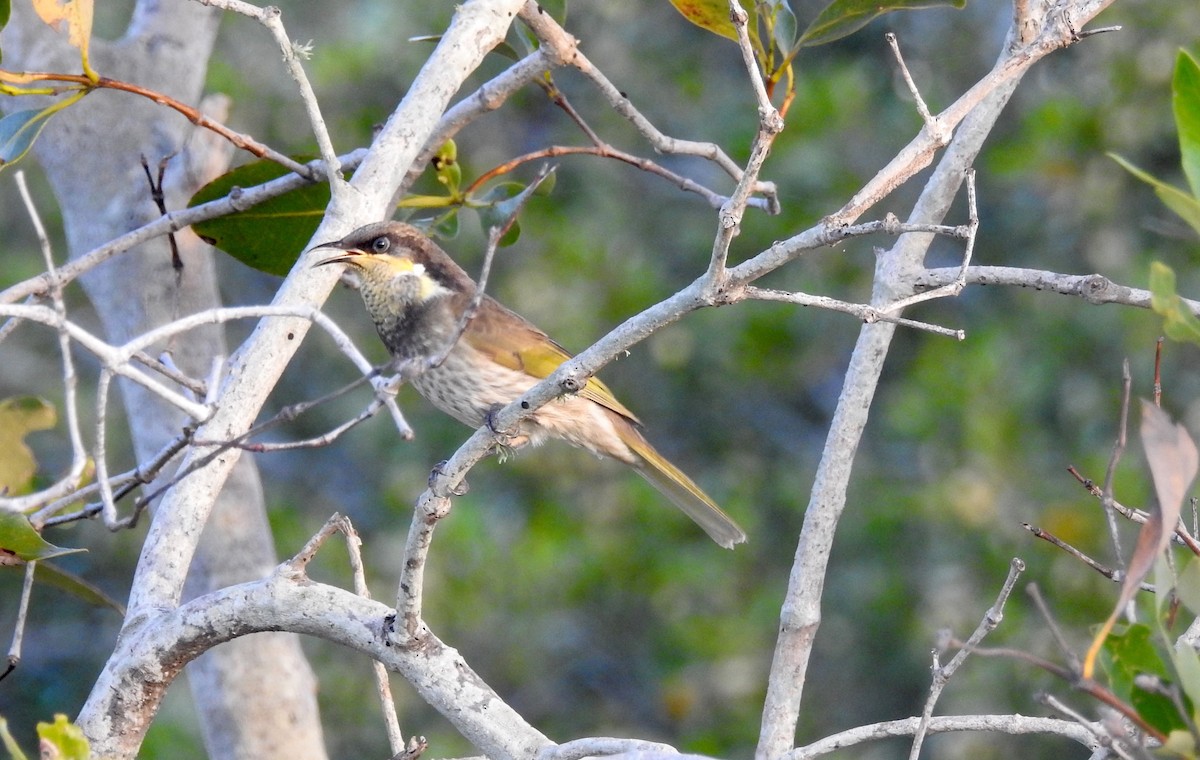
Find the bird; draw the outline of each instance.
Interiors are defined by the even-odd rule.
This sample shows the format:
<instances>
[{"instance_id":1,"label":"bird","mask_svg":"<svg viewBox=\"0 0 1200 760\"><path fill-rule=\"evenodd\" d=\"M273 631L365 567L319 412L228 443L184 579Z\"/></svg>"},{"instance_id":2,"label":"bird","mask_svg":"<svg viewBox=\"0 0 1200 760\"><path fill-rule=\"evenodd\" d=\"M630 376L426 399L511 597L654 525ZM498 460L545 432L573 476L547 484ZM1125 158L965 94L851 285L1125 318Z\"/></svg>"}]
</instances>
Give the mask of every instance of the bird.
<instances>
[{"instance_id":1,"label":"bird","mask_svg":"<svg viewBox=\"0 0 1200 760\"><path fill-rule=\"evenodd\" d=\"M311 250L330 249L341 252L318 261L313 266L344 264L357 283L364 304L384 345L397 362L427 362L410 381L418 393L439 410L475 429L490 421L495 411L515 400L572 356L539 328L485 293L463 327L463 318L476 296L477 284L441 247L414 226L393 220L361 226L341 239L316 246ZM554 438L631 467L701 527L720 546L731 549L746 540L745 532L690 478L658 452L642 434L642 424L599 379L592 377L578 393L562 396L533 411L504 442L505 448L534 447Z\"/></svg>"}]
</instances>

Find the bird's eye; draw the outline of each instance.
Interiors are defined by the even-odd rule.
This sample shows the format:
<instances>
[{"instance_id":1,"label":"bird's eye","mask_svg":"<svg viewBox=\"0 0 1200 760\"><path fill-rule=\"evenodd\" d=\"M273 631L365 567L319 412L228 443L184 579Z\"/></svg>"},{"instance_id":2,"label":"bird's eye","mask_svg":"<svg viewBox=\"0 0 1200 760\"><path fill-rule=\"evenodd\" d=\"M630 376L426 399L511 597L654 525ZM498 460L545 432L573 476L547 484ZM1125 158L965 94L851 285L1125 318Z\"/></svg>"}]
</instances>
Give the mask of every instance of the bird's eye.
<instances>
[{"instance_id":1,"label":"bird's eye","mask_svg":"<svg viewBox=\"0 0 1200 760\"><path fill-rule=\"evenodd\" d=\"M372 243L373 250L377 253L386 253L390 247L390 242L389 238L385 236L382 236L375 239Z\"/></svg>"}]
</instances>

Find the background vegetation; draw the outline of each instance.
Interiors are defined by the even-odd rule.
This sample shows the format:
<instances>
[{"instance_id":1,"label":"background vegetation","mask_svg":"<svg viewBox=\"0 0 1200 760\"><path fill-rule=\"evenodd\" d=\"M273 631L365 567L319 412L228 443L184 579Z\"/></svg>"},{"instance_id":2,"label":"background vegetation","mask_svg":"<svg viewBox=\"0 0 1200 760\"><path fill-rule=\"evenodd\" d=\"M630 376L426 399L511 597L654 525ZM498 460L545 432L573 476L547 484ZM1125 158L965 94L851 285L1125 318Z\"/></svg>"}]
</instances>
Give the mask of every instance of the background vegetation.
<instances>
[{"instance_id":1,"label":"background vegetation","mask_svg":"<svg viewBox=\"0 0 1200 760\"><path fill-rule=\"evenodd\" d=\"M428 619L518 711L557 740L583 732L660 738L687 751L742 757L753 749L783 591L817 458L858 326L851 317L781 305L747 303L693 314L605 370L604 377L649 427L650 437L745 526L751 543L731 553L721 551L636 477L567 447L553 446L476 469L432 556ZM967 330L965 343L917 332L900 335L875 410L835 550L799 742L859 724L918 714L928 686L929 651L939 627L966 635L992 601L1014 555L1022 557L1080 648L1116 598L1113 585L1022 529L1032 522L1107 560L1107 540L1097 503L1064 470L1068 464L1101 479L1117 423L1121 359L1132 360L1135 395L1148 395L1159 316L1035 292L971 287L961 298L922 306L911 316ZM977 164L981 223L975 261L1103 275L1142 287L1152 259L1173 265L1184 294L1196 292L1194 237L1105 152L1116 152L1167 181L1181 181L1168 92L1175 52L1200 36L1200 5L1126 1L1099 18L1124 30L1092 38L1034 68ZM974 2L965 8L886 16L849 39L800 54L798 97L763 175L781 188L782 216L748 215L733 250L750 254L836 209L921 126L882 37L894 30L925 97L935 109L990 67L1009 16L1005 4ZM581 348L630 313L693 280L707 262L714 224L711 208L656 177L596 158L565 158L552 194L529 205L518 244L499 253L490 290L571 348ZM423 489L431 466L451 453L469 432L406 390L404 406L418 437L404 444L385 420L374 420L326 449L261 456L279 552L290 555L335 509L349 514L364 537L369 577L386 590L394 581L413 499ZM740 161L756 126L736 47L687 24L667 3L574 3L567 22L588 53L667 133L719 143ZM281 1L292 37L317 41L310 68L339 151L366 143L428 52L407 38L443 29L450 4ZM92 682L119 618L51 590L36 594L25 660L0 691L0 709L28 747L34 721L78 709ZM268 40L247 21L229 18L209 76L210 89L234 97L233 126L289 153L311 153L299 108ZM368 662L311 640L332 757L385 756L387 747L370 694ZM579 131L533 87L493 118L457 138L465 177L548 143L580 143ZM976 659L957 677L939 710L1040 714L1035 692L1060 685L1025 664ZM810 255L764 284L863 301L868 295L875 240L863 239ZM47 538L90 549L61 562L123 599L141 538L84 523ZM322 395L355 375L321 335L313 334L286 375L273 406ZM1 286L28 276L39 266L30 226L7 175L0 179ZM1057 757L1067 741L966 735L930 739L934 757ZM177 685L145 745L145 758L201 755L186 690ZM1187 422L1200 422L1196 349L1168 345L1163 372L1168 407ZM470 752L458 735L399 683L402 725L429 738L436 757ZM1019 593L991 642L1051 654L1045 627ZM26 392L35 377L53 374L41 346L30 342L0 371L0 397ZM226 258L223 281L229 303L263 303L279 282ZM385 358L353 292L340 292L326 306L378 362ZM359 411L366 392L303 417L281 436L320 433ZM1117 477L1120 499L1141 505L1149 492L1142 466L1130 455ZM572 100L597 130L620 146L626 123L582 97ZM446 246L471 271L478 269L482 234L468 223ZM60 430L31 437L47 479L61 468ZM339 548L319 557L319 577L344 585L349 577ZM0 599L15 599L20 576L0 573ZM855 756L899 756L907 742ZM570 96L580 84L565 71L555 81ZM816 15L818 3L795 3L801 21ZM54 201L42 191L41 211L52 218ZM890 199L900 212L912 195Z\"/></svg>"}]
</instances>

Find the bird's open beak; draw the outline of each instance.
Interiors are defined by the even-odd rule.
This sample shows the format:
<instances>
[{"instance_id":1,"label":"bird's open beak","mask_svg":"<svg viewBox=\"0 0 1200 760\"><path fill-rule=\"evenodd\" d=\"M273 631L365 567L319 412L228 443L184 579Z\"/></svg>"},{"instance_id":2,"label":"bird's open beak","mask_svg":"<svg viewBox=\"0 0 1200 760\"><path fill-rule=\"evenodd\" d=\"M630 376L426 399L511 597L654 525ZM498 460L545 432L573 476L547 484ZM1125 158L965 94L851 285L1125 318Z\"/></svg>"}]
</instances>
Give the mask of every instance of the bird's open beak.
<instances>
[{"instance_id":1,"label":"bird's open beak","mask_svg":"<svg viewBox=\"0 0 1200 760\"><path fill-rule=\"evenodd\" d=\"M338 263L355 263L356 258L366 255L363 251L355 249L344 249L340 240L320 244L310 249L310 251L321 249L330 249L343 251L343 253L321 260L313 264L314 267Z\"/></svg>"}]
</instances>

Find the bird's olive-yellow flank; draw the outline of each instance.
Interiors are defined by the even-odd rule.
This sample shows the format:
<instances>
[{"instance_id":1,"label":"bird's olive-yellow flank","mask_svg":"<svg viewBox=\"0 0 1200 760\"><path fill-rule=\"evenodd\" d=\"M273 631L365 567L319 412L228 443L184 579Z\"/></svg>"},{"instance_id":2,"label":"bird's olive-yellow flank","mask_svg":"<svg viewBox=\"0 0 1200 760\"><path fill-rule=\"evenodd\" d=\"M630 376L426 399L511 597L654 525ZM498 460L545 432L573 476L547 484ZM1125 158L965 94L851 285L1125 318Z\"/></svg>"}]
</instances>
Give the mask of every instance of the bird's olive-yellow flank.
<instances>
[{"instance_id":1,"label":"bird's olive-yellow flank","mask_svg":"<svg viewBox=\"0 0 1200 760\"><path fill-rule=\"evenodd\" d=\"M426 359L441 355L460 328L460 319L476 294L476 283L436 244L412 226L396 222L382 222L361 227L340 240L317 247L342 251L316 265L344 263L357 275L361 297L389 353L401 360ZM564 349L528 321L485 294L476 313L441 364L427 369L412 381L418 392L435 406L469 426L478 428L492 410L511 402L571 357ZM514 447L538 445L552 437L631 466L688 515L720 545L729 548L746 540L744 532L686 475L655 450L642 435L640 422L602 382L592 377L580 393L556 399L528 416L508 443Z\"/></svg>"}]
</instances>

